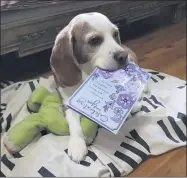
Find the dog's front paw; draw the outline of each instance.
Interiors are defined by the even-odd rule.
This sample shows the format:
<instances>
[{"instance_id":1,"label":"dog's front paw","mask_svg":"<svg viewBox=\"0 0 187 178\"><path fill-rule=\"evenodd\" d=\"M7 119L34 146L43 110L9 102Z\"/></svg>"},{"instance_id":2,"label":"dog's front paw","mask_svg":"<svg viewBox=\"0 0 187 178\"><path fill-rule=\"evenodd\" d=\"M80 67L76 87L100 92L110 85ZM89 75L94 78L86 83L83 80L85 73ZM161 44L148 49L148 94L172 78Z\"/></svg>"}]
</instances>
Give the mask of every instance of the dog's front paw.
<instances>
[{"instance_id":1,"label":"dog's front paw","mask_svg":"<svg viewBox=\"0 0 187 178\"><path fill-rule=\"evenodd\" d=\"M139 112L141 110L142 104L138 102L137 102L135 106L132 108L131 112L132 114L135 113Z\"/></svg>"},{"instance_id":2,"label":"dog's front paw","mask_svg":"<svg viewBox=\"0 0 187 178\"><path fill-rule=\"evenodd\" d=\"M142 102L143 96L141 95L138 99L137 103L134 105L131 111L131 113L136 113L140 111L142 106Z\"/></svg>"},{"instance_id":3,"label":"dog's front paw","mask_svg":"<svg viewBox=\"0 0 187 178\"><path fill-rule=\"evenodd\" d=\"M78 136L71 136L70 138L68 150L68 154L71 160L72 160L77 163L80 163L80 161L84 160L86 155L87 155L88 151L86 144L84 139Z\"/></svg>"}]
</instances>

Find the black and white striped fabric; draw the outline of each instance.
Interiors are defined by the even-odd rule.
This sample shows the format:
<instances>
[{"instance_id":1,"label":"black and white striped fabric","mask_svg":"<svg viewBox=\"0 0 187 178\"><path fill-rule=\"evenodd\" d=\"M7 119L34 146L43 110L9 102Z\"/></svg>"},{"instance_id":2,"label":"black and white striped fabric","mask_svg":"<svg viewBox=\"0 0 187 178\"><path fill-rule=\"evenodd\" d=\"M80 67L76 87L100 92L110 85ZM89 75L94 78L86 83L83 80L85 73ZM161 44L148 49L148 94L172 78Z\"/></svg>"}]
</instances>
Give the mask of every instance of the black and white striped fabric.
<instances>
[{"instance_id":1,"label":"black and white striped fabric","mask_svg":"<svg viewBox=\"0 0 187 178\"><path fill-rule=\"evenodd\" d=\"M12 81L1 81L0 79L0 89L2 89L8 87L10 85L14 84L14 82Z\"/></svg>"},{"instance_id":2,"label":"black and white striped fabric","mask_svg":"<svg viewBox=\"0 0 187 178\"><path fill-rule=\"evenodd\" d=\"M137 168L139 164L147 159L149 155L159 155L175 148L185 146L187 138L186 133L187 116L186 115L186 81L161 73L154 71L146 70L152 74L152 76L148 83L149 93L145 94L141 102L142 106L141 111L133 114L131 118L127 120L121 129L118 135L115 135L102 128L99 129L98 134L93 144L89 147L89 151L85 160L80 162L80 164L76 164L69 159L67 152L69 136L58 136L51 134L42 134L37 137L25 148L21 152L14 155L9 155L1 143L1 177L65 177L94 177L107 176L116 177L125 176ZM53 92L55 86L53 76L47 79L41 78L38 80L34 80L26 82L15 83L7 87L2 90L1 117L1 127L2 141L4 136L10 127L26 117L29 113L26 106L26 102L32 91L39 86L44 86Z\"/></svg>"}]
</instances>

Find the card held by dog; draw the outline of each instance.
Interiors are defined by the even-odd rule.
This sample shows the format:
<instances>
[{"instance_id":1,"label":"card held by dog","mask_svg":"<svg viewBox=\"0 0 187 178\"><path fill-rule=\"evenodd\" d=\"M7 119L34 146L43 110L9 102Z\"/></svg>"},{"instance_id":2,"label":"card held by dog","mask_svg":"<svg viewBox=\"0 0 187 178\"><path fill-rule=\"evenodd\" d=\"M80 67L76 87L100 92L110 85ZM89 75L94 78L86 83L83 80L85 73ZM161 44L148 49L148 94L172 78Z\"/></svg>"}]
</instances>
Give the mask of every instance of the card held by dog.
<instances>
[{"instance_id":1,"label":"card held by dog","mask_svg":"<svg viewBox=\"0 0 187 178\"><path fill-rule=\"evenodd\" d=\"M97 68L89 77L75 92L70 98L67 103L70 108L83 115L115 134L117 134L119 130L127 118L134 105L135 105L143 88L146 84L150 76L148 73L143 70L133 63L129 63L125 68L115 71L108 71Z\"/></svg>"}]
</instances>

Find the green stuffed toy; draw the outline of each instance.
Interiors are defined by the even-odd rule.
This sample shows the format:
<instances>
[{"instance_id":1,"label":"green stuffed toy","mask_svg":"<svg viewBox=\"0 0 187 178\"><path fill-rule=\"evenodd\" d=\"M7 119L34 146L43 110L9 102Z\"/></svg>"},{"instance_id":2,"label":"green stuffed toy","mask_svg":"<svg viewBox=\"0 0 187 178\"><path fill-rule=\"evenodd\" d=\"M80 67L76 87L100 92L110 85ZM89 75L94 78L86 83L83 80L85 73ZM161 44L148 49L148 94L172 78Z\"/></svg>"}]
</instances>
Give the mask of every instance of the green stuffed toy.
<instances>
[{"instance_id":1,"label":"green stuffed toy","mask_svg":"<svg viewBox=\"0 0 187 178\"><path fill-rule=\"evenodd\" d=\"M24 119L9 130L6 137L4 141L5 148L12 154L18 152L29 144L34 138L38 134L42 132L40 131L46 130L54 134L62 136L69 135L69 129L68 124L65 118L65 115L63 109L63 100L58 93L59 92L54 92L50 93L46 88L42 87L35 90L30 97L27 103L29 110L33 112L33 114L31 114ZM85 117L81 117L81 125L86 141L90 138L95 138L98 129L98 125ZM87 144L91 144L88 141Z\"/></svg>"}]
</instances>

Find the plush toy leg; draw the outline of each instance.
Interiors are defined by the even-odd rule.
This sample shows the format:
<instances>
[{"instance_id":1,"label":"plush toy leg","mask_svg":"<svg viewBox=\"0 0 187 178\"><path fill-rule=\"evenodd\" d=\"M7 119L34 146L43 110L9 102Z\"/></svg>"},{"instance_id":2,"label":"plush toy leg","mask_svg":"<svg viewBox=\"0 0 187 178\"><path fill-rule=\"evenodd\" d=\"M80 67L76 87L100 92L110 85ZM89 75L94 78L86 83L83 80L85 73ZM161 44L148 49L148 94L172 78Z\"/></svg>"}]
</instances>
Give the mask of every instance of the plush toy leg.
<instances>
[{"instance_id":1,"label":"plush toy leg","mask_svg":"<svg viewBox=\"0 0 187 178\"><path fill-rule=\"evenodd\" d=\"M53 108L48 108L47 112L48 113L44 114L48 116L43 119L47 120L44 122L47 123L47 127L46 127L51 133L61 136L69 135L69 127L67 122L63 115L57 110L56 112Z\"/></svg>"},{"instance_id":2,"label":"plush toy leg","mask_svg":"<svg viewBox=\"0 0 187 178\"><path fill-rule=\"evenodd\" d=\"M32 111L34 112L38 112L39 109L43 101L50 93L46 88L42 87L38 88L32 93L32 94L29 98L27 104L28 108Z\"/></svg>"},{"instance_id":3,"label":"plush toy leg","mask_svg":"<svg viewBox=\"0 0 187 178\"><path fill-rule=\"evenodd\" d=\"M98 129L98 124L97 124L94 122L84 117L82 117L81 120L81 124L82 130L84 134L87 145L91 144L96 136Z\"/></svg>"},{"instance_id":4,"label":"plush toy leg","mask_svg":"<svg viewBox=\"0 0 187 178\"><path fill-rule=\"evenodd\" d=\"M26 146L33 140L35 136L41 132L45 127L45 123L42 122L43 120L40 114L31 114L23 120L10 129L7 134L4 140L4 144L6 149L12 154L16 152L18 152Z\"/></svg>"}]
</instances>

